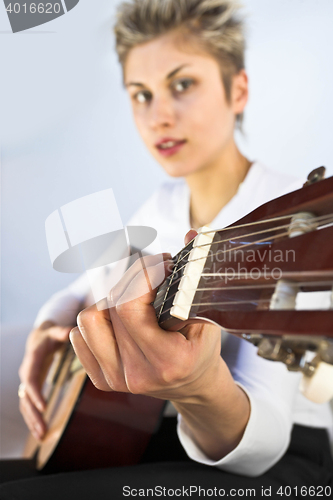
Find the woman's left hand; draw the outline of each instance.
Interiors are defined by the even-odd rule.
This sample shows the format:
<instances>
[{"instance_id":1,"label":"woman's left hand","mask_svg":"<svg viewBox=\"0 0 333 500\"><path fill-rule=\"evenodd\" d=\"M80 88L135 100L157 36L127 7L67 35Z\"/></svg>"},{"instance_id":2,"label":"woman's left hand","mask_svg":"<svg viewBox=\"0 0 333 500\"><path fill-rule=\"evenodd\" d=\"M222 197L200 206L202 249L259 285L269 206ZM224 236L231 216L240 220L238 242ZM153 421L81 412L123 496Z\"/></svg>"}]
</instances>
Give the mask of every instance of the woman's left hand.
<instances>
[{"instance_id":1,"label":"woman's left hand","mask_svg":"<svg viewBox=\"0 0 333 500\"><path fill-rule=\"evenodd\" d=\"M151 289L151 283L156 283L156 277L162 275L171 263L168 259L164 260L159 256L144 257L145 270L140 259L131 267L112 291L108 300L85 309L78 315L78 327L71 331L70 338L76 353L95 386L99 389L109 391L128 392L181 402L200 401L200 394L205 392L202 386L207 386L208 378L213 376L222 361L220 357L220 329L212 325L197 323L188 325L176 332L166 331L159 327L152 304L156 295L156 289Z\"/></svg>"},{"instance_id":2,"label":"woman's left hand","mask_svg":"<svg viewBox=\"0 0 333 500\"><path fill-rule=\"evenodd\" d=\"M99 389L106 391L129 392L170 400L183 415L197 442L209 456L219 458L235 447L242 436L249 415L249 404L245 394L234 382L226 365L220 355L221 347L221 339L220 328L212 324L194 323L187 325L179 331L164 331L158 324L152 303L156 295L157 281L167 270L171 263L169 255L144 257L144 267L141 259L134 264L112 290L104 304L99 303L84 310L78 315L78 326L71 331L70 338L76 353L94 385ZM224 418L224 425L220 426Z\"/></svg>"}]
</instances>

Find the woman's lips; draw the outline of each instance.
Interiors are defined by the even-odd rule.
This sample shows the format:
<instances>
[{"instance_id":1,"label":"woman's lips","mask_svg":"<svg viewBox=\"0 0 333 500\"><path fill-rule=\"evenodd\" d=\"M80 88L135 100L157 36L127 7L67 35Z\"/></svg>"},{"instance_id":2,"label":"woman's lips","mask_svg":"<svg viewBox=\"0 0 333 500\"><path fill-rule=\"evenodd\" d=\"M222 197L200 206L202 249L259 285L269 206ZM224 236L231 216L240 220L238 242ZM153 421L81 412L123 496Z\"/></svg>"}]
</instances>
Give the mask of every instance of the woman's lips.
<instances>
[{"instance_id":1,"label":"woman's lips","mask_svg":"<svg viewBox=\"0 0 333 500\"><path fill-rule=\"evenodd\" d=\"M156 145L156 147L159 152L162 156L167 157L171 156L179 152L179 151L182 147L182 146L188 141L184 140L179 141L179 140L168 139L163 141Z\"/></svg>"}]
</instances>

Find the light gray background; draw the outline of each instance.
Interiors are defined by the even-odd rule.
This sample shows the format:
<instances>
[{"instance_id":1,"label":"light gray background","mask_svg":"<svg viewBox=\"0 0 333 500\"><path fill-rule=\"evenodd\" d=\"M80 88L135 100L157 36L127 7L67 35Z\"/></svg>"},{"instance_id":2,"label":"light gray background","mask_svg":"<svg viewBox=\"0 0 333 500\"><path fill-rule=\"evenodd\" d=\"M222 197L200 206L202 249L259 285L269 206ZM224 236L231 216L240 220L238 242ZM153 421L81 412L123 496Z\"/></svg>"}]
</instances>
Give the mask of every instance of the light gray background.
<instances>
[{"instance_id":1,"label":"light gray background","mask_svg":"<svg viewBox=\"0 0 333 500\"><path fill-rule=\"evenodd\" d=\"M7 438L3 442L3 455L9 456L18 452L24 432L17 412L16 391L18 379L15 373L23 351L24 339L36 315L37 310L50 295L70 282L76 276L57 273L51 267L44 234L44 222L49 214L64 204L83 196L109 187L113 188L124 223L166 175L145 150L132 123L130 107L121 83L121 74L113 48L114 43L111 30L115 7L120 2L113 0L80 0L79 4L67 14L49 23L21 33L12 34L4 6L0 3L0 119L2 239L2 415L2 429ZM333 172L332 132L333 108L332 84L333 0L243 0L248 17L248 41L247 62L251 95L244 124L245 136L239 138L241 149L252 159L259 159L275 169L305 177L308 172L319 165L326 165L332 176Z\"/></svg>"}]
</instances>

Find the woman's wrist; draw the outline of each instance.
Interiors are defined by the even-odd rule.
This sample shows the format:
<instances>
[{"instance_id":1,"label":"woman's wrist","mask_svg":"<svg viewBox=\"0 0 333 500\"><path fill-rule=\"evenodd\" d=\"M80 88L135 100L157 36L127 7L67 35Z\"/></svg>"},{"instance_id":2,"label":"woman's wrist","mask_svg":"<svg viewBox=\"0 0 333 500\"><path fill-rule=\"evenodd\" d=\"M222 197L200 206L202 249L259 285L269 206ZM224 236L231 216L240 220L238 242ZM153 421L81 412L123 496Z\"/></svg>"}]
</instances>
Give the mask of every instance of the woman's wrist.
<instances>
[{"instance_id":1,"label":"woman's wrist","mask_svg":"<svg viewBox=\"0 0 333 500\"><path fill-rule=\"evenodd\" d=\"M250 414L250 403L248 398L244 391L236 384L222 359L216 378L201 392L200 397L197 397L196 402L174 402L174 405L183 418L194 441L206 456L214 460L219 460L232 451L240 442L245 430Z\"/></svg>"}]
</instances>

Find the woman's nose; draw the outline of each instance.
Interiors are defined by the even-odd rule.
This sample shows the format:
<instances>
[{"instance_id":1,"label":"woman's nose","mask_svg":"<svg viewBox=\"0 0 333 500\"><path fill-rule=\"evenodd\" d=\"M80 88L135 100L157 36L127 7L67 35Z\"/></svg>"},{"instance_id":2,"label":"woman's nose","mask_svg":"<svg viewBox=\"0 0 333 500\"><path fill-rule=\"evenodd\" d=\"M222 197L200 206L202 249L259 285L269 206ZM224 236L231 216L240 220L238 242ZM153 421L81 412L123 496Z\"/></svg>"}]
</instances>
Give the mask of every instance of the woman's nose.
<instances>
[{"instance_id":1,"label":"woman's nose","mask_svg":"<svg viewBox=\"0 0 333 500\"><path fill-rule=\"evenodd\" d=\"M162 129L174 127L176 116L174 104L171 99L165 97L161 97L157 98L155 97L151 103L150 110L150 126L156 130L160 128Z\"/></svg>"}]
</instances>

